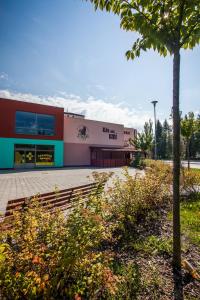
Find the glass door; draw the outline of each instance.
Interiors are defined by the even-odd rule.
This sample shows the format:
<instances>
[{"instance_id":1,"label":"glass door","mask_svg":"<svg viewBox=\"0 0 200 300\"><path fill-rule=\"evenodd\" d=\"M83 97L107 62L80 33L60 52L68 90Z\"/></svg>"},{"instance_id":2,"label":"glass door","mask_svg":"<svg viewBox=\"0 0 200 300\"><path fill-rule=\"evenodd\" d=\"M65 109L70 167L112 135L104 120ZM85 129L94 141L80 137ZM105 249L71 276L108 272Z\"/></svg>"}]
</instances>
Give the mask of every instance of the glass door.
<instances>
[{"instance_id":1,"label":"glass door","mask_svg":"<svg viewBox=\"0 0 200 300\"><path fill-rule=\"evenodd\" d=\"M25 149L25 161L26 167L28 167L33 168L35 165L35 150L31 150L27 149L26 151Z\"/></svg>"},{"instance_id":2,"label":"glass door","mask_svg":"<svg viewBox=\"0 0 200 300\"><path fill-rule=\"evenodd\" d=\"M15 161L14 162L16 168L33 168L35 165L35 145L23 145L17 144L16 146L15 144L14 157Z\"/></svg>"},{"instance_id":3,"label":"glass door","mask_svg":"<svg viewBox=\"0 0 200 300\"><path fill-rule=\"evenodd\" d=\"M20 150L16 149L18 150L15 149L15 167L24 167L25 165L25 152L24 150Z\"/></svg>"}]
</instances>

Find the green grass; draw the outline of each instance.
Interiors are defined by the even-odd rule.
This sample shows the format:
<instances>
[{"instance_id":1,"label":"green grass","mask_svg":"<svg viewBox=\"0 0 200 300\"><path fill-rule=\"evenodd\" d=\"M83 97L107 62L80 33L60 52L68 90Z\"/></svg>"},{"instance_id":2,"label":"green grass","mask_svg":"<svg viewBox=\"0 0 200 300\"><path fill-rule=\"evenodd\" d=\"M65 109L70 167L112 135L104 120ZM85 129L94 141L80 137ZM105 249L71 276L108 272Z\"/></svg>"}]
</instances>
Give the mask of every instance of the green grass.
<instances>
[{"instance_id":1,"label":"green grass","mask_svg":"<svg viewBox=\"0 0 200 300\"><path fill-rule=\"evenodd\" d=\"M192 168L189 170L199 173L200 172L200 168Z\"/></svg>"},{"instance_id":2,"label":"green grass","mask_svg":"<svg viewBox=\"0 0 200 300\"><path fill-rule=\"evenodd\" d=\"M182 233L183 233L188 236L193 243L200 247L200 196L199 199L194 201L189 201L181 203L181 223Z\"/></svg>"},{"instance_id":3,"label":"green grass","mask_svg":"<svg viewBox=\"0 0 200 300\"><path fill-rule=\"evenodd\" d=\"M168 239L155 236L156 235L153 235L149 236L145 239L141 241L133 242L132 245L133 249L137 251L141 251L146 253L154 255L160 254L168 254L172 253L172 239Z\"/></svg>"},{"instance_id":4,"label":"green grass","mask_svg":"<svg viewBox=\"0 0 200 300\"><path fill-rule=\"evenodd\" d=\"M192 198L187 200L187 201L182 202L180 207L181 223L181 230L182 234L188 237L191 242L200 247L200 194L198 197L196 194L196 198L192 199ZM172 220L172 213L170 212L168 216L169 219ZM183 246L187 248L187 243Z\"/></svg>"}]
</instances>

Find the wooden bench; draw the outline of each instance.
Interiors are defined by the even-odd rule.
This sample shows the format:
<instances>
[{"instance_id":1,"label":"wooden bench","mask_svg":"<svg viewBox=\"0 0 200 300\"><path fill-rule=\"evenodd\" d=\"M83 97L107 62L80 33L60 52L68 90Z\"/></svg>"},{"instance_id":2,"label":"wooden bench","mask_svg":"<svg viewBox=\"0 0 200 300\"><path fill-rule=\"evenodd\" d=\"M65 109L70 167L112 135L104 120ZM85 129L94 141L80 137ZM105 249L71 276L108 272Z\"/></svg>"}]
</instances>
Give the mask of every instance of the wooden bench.
<instances>
[{"instance_id":1,"label":"wooden bench","mask_svg":"<svg viewBox=\"0 0 200 300\"><path fill-rule=\"evenodd\" d=\"M31 199L36 198L39 203L46 208L52 210L55 208L58 208L62 210L67 210L73 207L76 203L78 199L81 199L81 201L85 201L88 195L99 192L98 191L99 183L95 182L87 184L62 190L55 190L52 192L45 193L43 194L39 194L28 197L21 198L8 201L6 209L5 216L2 217L2 221L6 219L7 220L11 219L14 211L19 211L25 207L25 206Z\"/></svg>"}]
</instances>

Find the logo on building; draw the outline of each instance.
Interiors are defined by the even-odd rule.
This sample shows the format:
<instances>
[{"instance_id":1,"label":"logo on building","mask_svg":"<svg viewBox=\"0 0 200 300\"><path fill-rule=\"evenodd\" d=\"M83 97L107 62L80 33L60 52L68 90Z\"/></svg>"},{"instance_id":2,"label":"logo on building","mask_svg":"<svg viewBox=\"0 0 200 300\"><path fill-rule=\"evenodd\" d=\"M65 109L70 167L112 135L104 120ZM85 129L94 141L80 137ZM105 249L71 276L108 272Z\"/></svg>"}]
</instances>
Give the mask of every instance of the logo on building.
<instances>
[{"instance_id":1,"label":"logo on building","mask_svg":"<svg viewBox=\"0 0 200 300\"><path fill-rule=\"evenodd\" d=\"M83 139L81 140L86 140L89 136L89 131L87 127L85 126L81 126L79 127L78 128L78 133L77 137Z\"/></svg>"}]
</instances>

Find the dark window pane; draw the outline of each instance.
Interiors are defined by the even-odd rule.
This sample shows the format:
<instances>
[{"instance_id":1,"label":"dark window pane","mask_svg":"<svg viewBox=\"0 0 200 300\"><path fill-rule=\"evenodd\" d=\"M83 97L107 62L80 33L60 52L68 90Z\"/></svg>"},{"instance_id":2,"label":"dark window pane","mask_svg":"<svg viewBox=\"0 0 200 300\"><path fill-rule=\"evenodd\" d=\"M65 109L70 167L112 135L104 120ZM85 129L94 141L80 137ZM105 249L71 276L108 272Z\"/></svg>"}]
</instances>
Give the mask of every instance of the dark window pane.
<instances>
[{"instance_id":1,"label":"dark window pane","mask_svg":"<svg viewBox=\"0 0 200 300\"><path fill-rule=\"evenodd\" d=\"M54 165L54 152L52 151L37 151L36 154L36 165L39 166L50 166Z\"/></svg>"},{"instance_id":2,"label":"dark window pane","mask_svg":"<svg viewBox=\"0 0 200 300\"><path fill-rule=\"evenodd\" d=\"M31 151L27 149L25 152L25 159L26 163L30 163L34 164L35 162L35 151Z\"/></svg>"},{"instance_id":3,"label":"dark window pane","mask_svg":"<svg viewBox=\"0 0 200 300\"><path fill-rule=\"evenodd\" d=\"M21 134L36 134L37 132L36 115L35 113L25 112L17 111L16 114L16 133Z\"/></svg>"},{"instance_id":4,"label":"dark window pane","mask_svg":"<svg viewBox=\"0 0 200 300\"><path fill-rule=\"evenodd\" d=\"M20 165L25 163L25 151L21 150L16 150L15 153L15 164Z\"/></svg>"},{"instance_id":5,"label":"dark window pane","mask_svg":"<svg viewBox=\"0 0 200 300\"><path fill-rule=\"evenodd\" d=\"M55 131L55 116L50 115L38 114L37 115L37 126L38 134L41 135L54 135Z\"/></svg>"},{"instance_id":6,"label":"dark window pane","mask_svg":"<svg viewBox=\"0 0 200 300\"><path fill-rule=\"evenodd\" d=\"M37 150L47 151L45 150L50 151L48 150L53 151L54 150L54 146L52 145L36 145L36 150L39 151Z\"/></svg>"},{"instance_id":7,"label":"dark window pane","mask_svg":"<svg viewBox=\"0 0 200 300\"><path fill-rule=\"evenodd\" d=\"M15 149L25 149L29 150L30 149L31 150L35 149L35 145L23 144L15 144Z\"/></svg>"},{"instance_id":8,"label":"dark window pane","mask_svg":"<svg viewBox=\"0 0 200 300\"><path fill-rule=\"evenodd\" d=\"M39 114L28 112L17 111L16 114L16 127L15 129L17 134L39 135L49 135L51 136L55 134L55 116L51 115Z\"/></svg>"}]
</instances>

